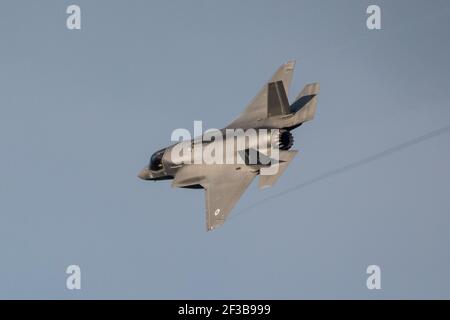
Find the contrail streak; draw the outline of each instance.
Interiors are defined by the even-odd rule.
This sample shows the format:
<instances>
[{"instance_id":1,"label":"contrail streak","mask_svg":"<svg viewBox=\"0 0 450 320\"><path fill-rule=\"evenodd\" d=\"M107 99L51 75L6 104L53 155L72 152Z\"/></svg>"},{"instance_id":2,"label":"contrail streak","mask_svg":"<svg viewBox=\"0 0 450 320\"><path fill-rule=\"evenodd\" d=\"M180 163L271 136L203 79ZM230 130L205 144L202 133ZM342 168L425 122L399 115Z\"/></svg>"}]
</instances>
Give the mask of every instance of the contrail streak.
<instances>
[{"instance_id":1,"label":"contrail streak","mask_svg":"<svg viewBox=\"0 0 450 320\"><path fill-rule=\"evenodd\" d=\"M247 212L252 209L270 201L283 196L294 191L299 190L336 175L344 173L390 155L401 151L412 146L443 134L450 131L450 125L438 129L423 135L419 136L395 146L389 148L377 153L356 161L332 170L326 172L304 182L273 195L259 201L243 209L230 217L230 219L234 218Z\"/></svg>"}]
</instances>

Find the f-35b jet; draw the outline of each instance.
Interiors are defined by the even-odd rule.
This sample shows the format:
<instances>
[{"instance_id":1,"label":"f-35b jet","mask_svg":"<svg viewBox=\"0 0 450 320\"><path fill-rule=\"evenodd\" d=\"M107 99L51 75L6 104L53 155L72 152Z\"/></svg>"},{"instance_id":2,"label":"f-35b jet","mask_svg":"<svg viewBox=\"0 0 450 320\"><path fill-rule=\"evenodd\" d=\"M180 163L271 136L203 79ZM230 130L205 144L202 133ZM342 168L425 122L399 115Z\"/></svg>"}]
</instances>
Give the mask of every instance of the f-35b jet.
<instances>
[{"instance_id":1,"label":"f-35b jet","mask_svg":"<svg viewBox=\"0 0 450 320\"><path fill-rule=\"evenodd\" d=\"M298 151L289 149L293 146L293 138L291 131L307 121L312 120L315 114L319 89L319 83L314 83L306 85L291 105L288 100L288 91L294 70L295 61L291 61L282 65L240 115L226 127L220 130L214 135L215 139L206 138L206 134L188 141L181 141L156 152L151 156L150 163L137 176L144 180L164 180L173 179L172 186L176 187L198 189L205 189L206 205L206 224L207 230L211 230L223 224L230 212L241 196L256 176L260 175L259 184L260 188L273 186L292 160ZM194 150L197 145L206 148L216 147L214 154L218 154L229 142L237 142L237 147L233 146L232 151L227 150L233 161L207 163L200 161L187 161L195 157ZM242 133L245 129L256 133L258 144L246 143L239 145L238 139L242 140ZM263 170L275 163L278 169L272 174L263 174ZM230 130L241 134L227 135ZM184 151L182 155L177 155L176 149ZM278 155L275 160L273 154ZM218 133L221 139L216 138Z\"/></svg>"}]
</instances>

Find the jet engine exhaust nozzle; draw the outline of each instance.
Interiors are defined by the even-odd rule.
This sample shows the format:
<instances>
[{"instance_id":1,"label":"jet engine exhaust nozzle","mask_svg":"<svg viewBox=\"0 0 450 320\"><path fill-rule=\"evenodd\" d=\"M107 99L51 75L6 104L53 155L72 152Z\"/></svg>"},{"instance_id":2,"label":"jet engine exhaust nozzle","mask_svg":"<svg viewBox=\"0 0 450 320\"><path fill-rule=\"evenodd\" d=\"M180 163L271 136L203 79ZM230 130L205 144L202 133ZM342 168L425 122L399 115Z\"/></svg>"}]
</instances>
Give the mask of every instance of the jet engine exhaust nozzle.
<instances>
[{"instance_id":1,"label":"jet engine exhaust nozzle","mask_svg":"<svg viewBox=\"0 0 450 320\"><path fill-rule=\"evenodd\" d=\"M288 150L293 146L294 140L293 135L288 131L284 130L280 130L273 138L273 146L278 148L281 150Z\"/></svg>"}]
</instances>

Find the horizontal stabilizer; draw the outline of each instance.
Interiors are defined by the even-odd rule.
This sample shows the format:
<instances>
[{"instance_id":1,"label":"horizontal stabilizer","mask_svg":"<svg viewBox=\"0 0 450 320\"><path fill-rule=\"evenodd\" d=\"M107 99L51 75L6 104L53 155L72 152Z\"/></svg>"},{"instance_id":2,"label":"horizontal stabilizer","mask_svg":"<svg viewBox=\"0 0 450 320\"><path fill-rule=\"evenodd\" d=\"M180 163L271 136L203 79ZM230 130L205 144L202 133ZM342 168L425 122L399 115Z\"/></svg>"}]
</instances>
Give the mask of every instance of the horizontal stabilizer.
<instances>
[{"instance_id":1,"label":"horizontal stabilizer","mask_svg":"<svg viewBox=\"0 0 450 320\"><path fill-rule=\"evenodd\" d=\"M280 150L280 155L279 153L280 158L278 171L276 174L272 175L260 175L259 182L259 188L261 189L273 186L288 166L298 152L297 150L292 150L286 151Z\"/></svg>"}]
</instances>

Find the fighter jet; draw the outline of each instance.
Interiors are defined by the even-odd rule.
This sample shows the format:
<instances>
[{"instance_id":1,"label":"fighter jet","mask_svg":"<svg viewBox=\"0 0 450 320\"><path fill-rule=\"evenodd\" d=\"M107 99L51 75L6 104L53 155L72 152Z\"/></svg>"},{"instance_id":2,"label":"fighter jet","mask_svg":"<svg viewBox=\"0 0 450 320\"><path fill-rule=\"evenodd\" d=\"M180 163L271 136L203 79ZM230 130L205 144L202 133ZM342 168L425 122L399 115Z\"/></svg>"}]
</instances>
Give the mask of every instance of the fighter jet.
<instances>
[{"instance_id":1,"label":"fighter jet","mask_svg":"<svg viewBox=\"0 0 450 320\"><path fill-rule=\"evenodd\" d=\"M178 142L156 152L150 157L150 162L137 176L142 179L155 181L173 179L172 187L199 189L205 189L206 207L206 227L208 231L217 228L223 224L232 209L256 176L260 175L259 188L272 187L299 151L290 149L293 145L293 137L291 131L308 121L314 118L319 90L319 83L307 84L291 105L288 100L288 91L294 71L295 61L289 61L280 67L240 115L226 127L218 131L221 139L212 139L204 134L187 141ZM242 135L238 134L230 137L226 132L231 131L239 131L252 130L257 132L258 145L241 144L241 148L233 146L232 159L241 161L217 163L207 163L196 161L186 161L186 155L192 156L196 145L204 147L214 147L218 142L222 143L218 150L232 140L237 141ZM274 163L278 164L276 172L271 174L262 174L263 170ZM184 150L183 155L175 156L175 148ZM258 132L264 132L264 141L260 144L263 135ZM272 154L277 154L277 159L273 158Z\"/></svg>"}]
</instances>

